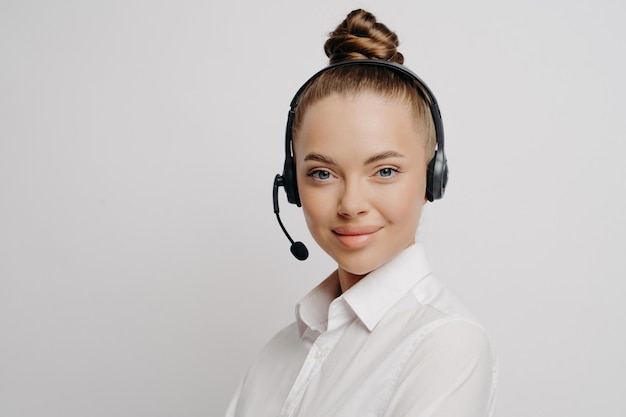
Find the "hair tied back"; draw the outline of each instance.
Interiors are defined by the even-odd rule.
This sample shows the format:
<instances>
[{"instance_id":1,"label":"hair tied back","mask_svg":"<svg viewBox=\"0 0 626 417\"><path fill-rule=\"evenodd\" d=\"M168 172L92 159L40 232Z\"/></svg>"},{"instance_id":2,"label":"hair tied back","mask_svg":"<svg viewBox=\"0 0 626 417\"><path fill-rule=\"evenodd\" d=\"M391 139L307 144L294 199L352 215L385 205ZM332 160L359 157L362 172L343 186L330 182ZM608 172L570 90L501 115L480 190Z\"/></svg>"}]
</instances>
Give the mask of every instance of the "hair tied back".
<instances>
[{"instance_id":1,"label":"hair tied back","mask_svg":"<svg viewBox=\"0 0 626 417\"><path fill-rule=\"evenodd\" d=\"M360 8L349 13L345 19L329 34L329 38L323 46L331 64L350 60L375 59L404 64L404 57L397 49L399 42L397 35L385 25L377 21L374 15Z\"/></svg>"}]
</instances>

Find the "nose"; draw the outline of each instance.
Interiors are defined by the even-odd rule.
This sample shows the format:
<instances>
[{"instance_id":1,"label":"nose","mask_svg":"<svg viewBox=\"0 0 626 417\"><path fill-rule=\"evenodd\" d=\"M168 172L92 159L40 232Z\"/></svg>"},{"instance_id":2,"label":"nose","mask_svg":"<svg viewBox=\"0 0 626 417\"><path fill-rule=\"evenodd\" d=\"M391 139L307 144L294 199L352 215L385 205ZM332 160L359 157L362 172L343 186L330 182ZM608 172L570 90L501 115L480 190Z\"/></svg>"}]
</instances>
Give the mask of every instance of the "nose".
<instances>
[{"instance_id":1,"label":"nose","mask_svg":"<svg viewBox=\"0 0 626 417\"><path fill-rule=\"evenodd\" d=\"M338 213L342 217L350 218L365 214L369 211L369 201L365 187L358 181L346 181L342 190L342 193L339 200Z\"/></svg>"}]
</instances>

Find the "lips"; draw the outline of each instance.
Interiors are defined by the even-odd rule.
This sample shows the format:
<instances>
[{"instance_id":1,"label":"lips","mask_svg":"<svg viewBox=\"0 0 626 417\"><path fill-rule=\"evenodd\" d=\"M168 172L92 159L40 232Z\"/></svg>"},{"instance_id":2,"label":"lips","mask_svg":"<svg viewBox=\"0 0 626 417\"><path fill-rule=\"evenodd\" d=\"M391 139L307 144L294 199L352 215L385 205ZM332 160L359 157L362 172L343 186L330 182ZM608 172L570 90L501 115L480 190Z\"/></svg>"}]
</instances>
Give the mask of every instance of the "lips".
<instances>
[{"instance_id":1,"label":"lips","mask_svg":"<svg viewBox=\"0 0 626 417\"><path fill-rule=\"evenodd\" d=\"M383 228L380 226L340 226L331 230L341 245L349 249L359 249L369 244L374 237L375 233Z\"/></svg>"}]
</instances>

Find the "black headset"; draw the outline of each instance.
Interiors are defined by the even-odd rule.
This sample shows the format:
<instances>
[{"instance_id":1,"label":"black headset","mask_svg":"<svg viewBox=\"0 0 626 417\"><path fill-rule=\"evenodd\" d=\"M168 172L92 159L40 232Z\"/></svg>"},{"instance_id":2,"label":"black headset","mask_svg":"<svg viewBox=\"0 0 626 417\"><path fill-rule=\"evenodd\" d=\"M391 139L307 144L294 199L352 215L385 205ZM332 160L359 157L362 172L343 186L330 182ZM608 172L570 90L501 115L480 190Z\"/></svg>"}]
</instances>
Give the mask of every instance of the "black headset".
<instances>
[{"instance_id":1,"label":"black headset","mask_svg":"<svg viewBox=\"0 0 626 417\"><path fill-rule=\"evenodd\" d=\"M440 111L435 96L424 82L413 72L401 64L381 60L365 59L345 61L329 65L316 73L305 82L298 90L291 102L287 120L285 142L285 159L282 175L276 175L274 182L273 192L274 212L283 231L292 244L291 251L298 260L305 260L308 256L308 251L302 243L293 241L280 220L277 195L279 186L283 186L287 195L288 202L301 206L296 177L295 163L293 153L293 123L296 109L301 95L313 81L317 79L320 75L333 68L357 65L385 67L417 83L419 95L426 95L425 99L429 105L435 129L436 145L435 153L428 165L427 170L426 197L430 202L443 197L448 179L448 168L444 150L444 139L443 124Z\"/></svg>"}]
</instances>

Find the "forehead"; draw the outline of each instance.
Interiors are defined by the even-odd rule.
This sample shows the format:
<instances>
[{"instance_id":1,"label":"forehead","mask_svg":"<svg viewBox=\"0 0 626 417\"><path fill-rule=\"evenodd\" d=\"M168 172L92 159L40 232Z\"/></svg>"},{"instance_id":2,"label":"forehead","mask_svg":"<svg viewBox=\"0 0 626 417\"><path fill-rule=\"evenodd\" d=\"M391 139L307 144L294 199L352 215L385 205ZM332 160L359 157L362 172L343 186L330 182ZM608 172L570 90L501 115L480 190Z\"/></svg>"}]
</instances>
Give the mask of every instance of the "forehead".
<instances>
[{"instance_id":1,"label":"forehead","mask_svg":"<svg viewBox=\"0 0 626 417\"><path fill-rule=\"evenodd\" d=\"M374 151L390 148L408 148L420 147L422 134L410 105L406 101L399 98L385 97L372 92L361 92L357 94L341 94L335 93L318 100L310 105L302 117L302 123L294 140L294 149L307 150L314 148L315 152L331 151L344 152L355 152L367 149Z\"/></svg>"},{"instance_id":2,"label":"forehead","mask_svg":"<svg viewBox=\"0 0 626 417\"><path fill-rule=\"evenodd\" d=\"M380 141L394 134L417 134L419 130L417 121L409 104L400 98L385 97L372 92L362 92L355 94L341 94L335 93L318 100L310 105L302 117L302 124L294 140L315 138L315 139L336 138L346 135L355 138L379 137Z\"/></svg>"}]
</instances>

